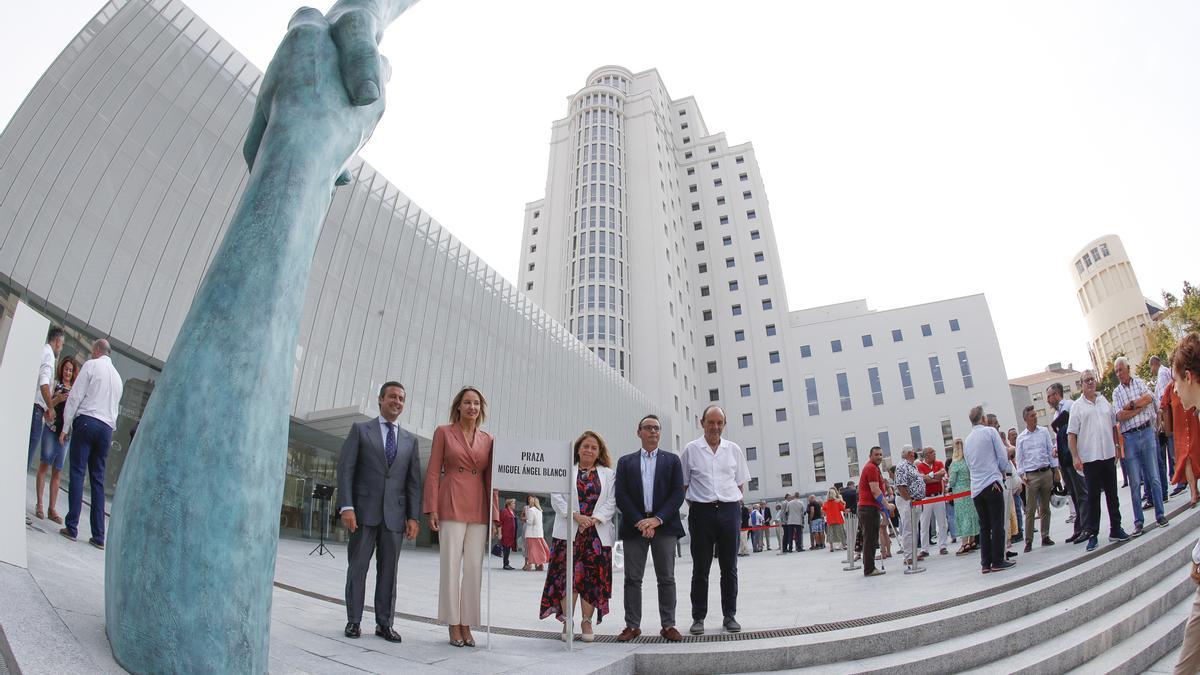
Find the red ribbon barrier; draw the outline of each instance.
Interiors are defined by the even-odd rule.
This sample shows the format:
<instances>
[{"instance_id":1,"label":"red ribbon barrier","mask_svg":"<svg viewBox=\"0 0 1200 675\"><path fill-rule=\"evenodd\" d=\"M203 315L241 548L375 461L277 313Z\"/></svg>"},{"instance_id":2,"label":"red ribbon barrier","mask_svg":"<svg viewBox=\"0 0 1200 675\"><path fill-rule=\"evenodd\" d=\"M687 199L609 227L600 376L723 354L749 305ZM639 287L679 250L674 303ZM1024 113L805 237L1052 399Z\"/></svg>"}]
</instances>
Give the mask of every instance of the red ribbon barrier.
<instances>
[{"instance_id":1,"label":"red ribbon barrier","mask_svg":"<svg viewBox=\"0 0 1200 675\"><path fill-rule=\"evenodd\" d=\"M944 495L913 501L911 505L916 506L954 500L963 497L970 496L970 490L962 492L948 495Z\"/></svg>"}]
</instances>

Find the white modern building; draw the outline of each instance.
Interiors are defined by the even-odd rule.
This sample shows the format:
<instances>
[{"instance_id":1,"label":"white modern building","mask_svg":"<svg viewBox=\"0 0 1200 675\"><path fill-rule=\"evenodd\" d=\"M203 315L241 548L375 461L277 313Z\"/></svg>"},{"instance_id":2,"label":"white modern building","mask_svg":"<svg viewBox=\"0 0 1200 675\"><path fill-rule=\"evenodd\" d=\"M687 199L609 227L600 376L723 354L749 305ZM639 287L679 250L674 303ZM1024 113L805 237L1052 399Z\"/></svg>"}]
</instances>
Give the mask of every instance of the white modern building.
<instances>
[{"instance_id":1,"label":"white modern building","mask_svg":"<svg viewBox=\"0 0 1200 675\"><path fill-rule=\"evenodd\" d=\"M108 492L118 489L121 467L135 428L210 260L222 237L248 177L241 149L263 74L178 0L114 0L105 5L49 67L0 135L0 310L10 313L20 299L68 330L67 355L85 355L89 340L106 336L114 346L113 360L126 382L106 477ZM613 438L630 438L637 418L656 410L652 400L581 345L565 327L541 309L366 163L356 157L350 164L354 182L336 191L318 239L294 361L278 365L294 371L287 474L269 478L285 482L281 531L307 536L321 520L311 495L314 484L334 484L338 450L351 423L377 415L377 388L390 378L404 382L409 396L400 423L421 437L425 461L435 426L446 423L451 399L464 384L478 385L490 399L487 429L502 439L573 439L587 427Z\"/></svg>"},{"instance_id":2,"label":"white modern building","mask_svg":"<svg viewBox=\"0 0 1200 675\"><path fill-rule=\"evenodd\" d=\"M671 413L674 451L698 434L699 414L708 403L721 403L728 416L727 435L746 448L752 471L751 498L776 498L787 492L817 490L855 475L873 444L896 450L907 442L943 448L943 439L966 433L969 406L983 402L1012 424L1007 380L986 301L979 295L881 312L870 311L863 300L790 313L766 192L751 143L730 144L722 133L710 131L694 98L671 99L658 72L605 66L590 73L583 88L568 97L567 116L552 124L545 196L526 205L518 287L639 389Z\"/></svg>"},{"instance_id":3,"label":"white modern building","mask_svg":"<svg viewBox=\"0 0 1200 675\"><path fill-rule=\"evenodd\" d=\"M1026 406L1034 404L1038 417L1038 425L1047 426L1052 420L1052 413L1045 400L1046 390L1055 383L1060 384L1063 388L1064 395L1067 399L1080 390L1082 374L1073 368L1073 364L1069 364L1064 369L1059 361L1049 365L1041 372L1011 379L1009 384L1013 402L1013 408L1018 422L1022 421L1022 413Z\"/></svg>"},{"instance_id":4,"label":"white modern building","mask_svg":"<svg viewBox=\"0 0 1200 675\"><path fill-rule=\"evenodd\" d=\"M1136 364L1140 362L1148 347L1147 334L1152 314L1162 309L1144 297L1129 258L1119 237L1115 235L1106 235L1090 242L1075 255L1072 264L1072 275L1079 304L1086 322L1089 338L1089 350L1095 367L1102 373L1121 352Z\"/></svg>"}]
</instances>

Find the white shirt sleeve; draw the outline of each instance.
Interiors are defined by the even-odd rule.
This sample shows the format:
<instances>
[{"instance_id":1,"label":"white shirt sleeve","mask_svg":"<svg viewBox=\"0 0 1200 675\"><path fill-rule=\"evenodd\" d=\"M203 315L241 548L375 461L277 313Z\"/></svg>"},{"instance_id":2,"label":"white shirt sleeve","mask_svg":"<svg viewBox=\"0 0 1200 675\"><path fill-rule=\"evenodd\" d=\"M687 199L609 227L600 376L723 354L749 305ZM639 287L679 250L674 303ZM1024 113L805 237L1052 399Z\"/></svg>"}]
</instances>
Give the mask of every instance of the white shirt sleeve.
<instances>
[{"instance_id":1,"label":"white shirt sleeve","mask_svg":"<svg viewBox=\"0 0 1200 675\"><path fill-rule=\"evenodd\" d=\"M744 451L740 447L735 445L736 451L736 460L737 464L735 476L735 482L743 491L749 479L750 475L747 462Z\"/></svg>"},{"instance_id":2,"label":"white shirt sleeve","mask_svg":"<svg viewBox=\"0 0 1200 675\"><path fill-rule=\"evenodd\" d=\"M1192 551L1191 556L1192 562L1196 564L1200 565L1200 540L1198 540Z\"/></svg>"},{"instance_id":3,"label":"white shirt sleeve","mask_svg":"<svg viewBox=\"0 0 1200 675\"><path fill-rule=\"evenodd\" d=\"M69 394L66 402L62 424L62 429L68 436L71 432L73 420L87 389L88 383L92 376L92 362L88 361L83 364Z\"/></svg>"}]
</instances>

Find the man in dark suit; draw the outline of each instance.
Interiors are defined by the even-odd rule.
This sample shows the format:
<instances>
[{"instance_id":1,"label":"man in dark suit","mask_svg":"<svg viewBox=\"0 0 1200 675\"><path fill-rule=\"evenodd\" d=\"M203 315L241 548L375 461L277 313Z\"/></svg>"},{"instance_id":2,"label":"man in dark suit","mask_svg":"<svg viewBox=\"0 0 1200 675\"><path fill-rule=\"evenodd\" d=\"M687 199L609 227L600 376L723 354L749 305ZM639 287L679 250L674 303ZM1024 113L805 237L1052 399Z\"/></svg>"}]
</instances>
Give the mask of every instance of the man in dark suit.
<instances>
[{"instance_id":1,"label":"man in dark suit","mask_svg":"<svg viewBox=\"0 0 1200 675\"><path fill-rule=\"evenodd\" d=\"M1061 383L1054 383L1046 391L1046 401L1053 411L1051 427L1055 434L1059 464L1062 481L1075 508L1074 533L1064 541L1074 543L1084 531L1084 515L1087 507L1088 492L1086 482L1073 465L1073 460L1068 441L1068 426L1072 401L1064 398L1064 390Z\"/></svg>"},{"instance_id":2,"label":"man in dark suit","mask_svg":"<svg viewBox=\"0 0 1200 675\"><path fill-rule=\"evenodd\" d=\"M659 448L661 426L657 415L647 415L639 421L637 432L642 448L637 452L619 458L616 474L616 501L622 515L619 534L624 546L624 597L626 626L618 636L618 641L626 642L641 635L642 581L648 554L652 555L658 590L659 609L662 628L659 634L669 641L679 642L682 638L675 625L676 591L674 575L675 551L677 542L684 534L679 512L685 496L681 461L677 456Z\"/></svg>"},{"instance_id":3,"label":"man in dark suit","mask_svg":"<svg viewBox=\"0 0 1200 675\"><path fill-rule=\"evenodd\" d=\"M380 416L371 420L354 424L342 447L337 468L338 494L337 506L343 523L351 533L348 546L349 560L345 595L348 620L345 630L346 637L357 638L361 635L360 624L364 606L365 584L372 556L378 551L375 599L376 635L392 642L401 642L401 636L392 628L395 602L397 565L402 535L412 541L418 535L423 473L421 469L417 439L411 432L399 428L397 420L404 407L406 391L399 382L389 381L381 387L379 398Z\"/></svg>"}]
</instances>

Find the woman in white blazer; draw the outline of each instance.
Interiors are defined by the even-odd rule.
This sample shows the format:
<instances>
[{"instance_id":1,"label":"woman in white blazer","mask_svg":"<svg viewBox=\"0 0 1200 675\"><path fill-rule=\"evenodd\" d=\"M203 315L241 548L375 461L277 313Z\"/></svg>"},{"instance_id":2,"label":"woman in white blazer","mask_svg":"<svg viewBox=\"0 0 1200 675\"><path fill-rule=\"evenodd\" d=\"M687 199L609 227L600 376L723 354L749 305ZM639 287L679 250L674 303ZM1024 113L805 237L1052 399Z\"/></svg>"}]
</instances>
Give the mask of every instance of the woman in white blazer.
<instances>
[{"instance_id":1,"label":"woman in white blazer","mask_svg":"<svg viewBox=\"0 0 1200 675\"><path fill-rule=\"evenodd\" d=\"M528 571L535 569L540 572L549 559L549 549L544 540L543 517L538 496L528 495L524 518L525 528L525 563L522 569Z\"/></svg>"},{"instance_id":2,"label":"woman in white blazer","mask_svg":"<svg viewBox=\"0 0 1200 675\"><path fill-rule=\"evenodd\" d=\"M586 431L574 442L574 458L577 494L570 505L565 494L552 494L552 504L557 514L552 534L553 544L541 602L540 619L554 614L564 624L564 638L566 627L566 545L569 527L573 543L573 604L580 605L582 641L593 642L592 618L595 611L597 624L608 611L612 590L612 548L615 538L613 519L617 509L611 456L603 439L593 431Z\"/></svg>"}]
</instances>

